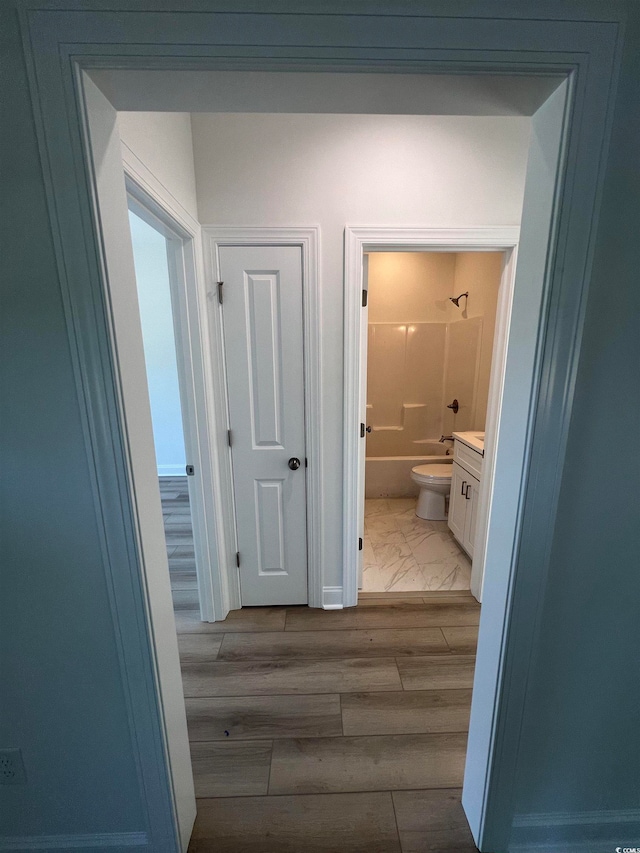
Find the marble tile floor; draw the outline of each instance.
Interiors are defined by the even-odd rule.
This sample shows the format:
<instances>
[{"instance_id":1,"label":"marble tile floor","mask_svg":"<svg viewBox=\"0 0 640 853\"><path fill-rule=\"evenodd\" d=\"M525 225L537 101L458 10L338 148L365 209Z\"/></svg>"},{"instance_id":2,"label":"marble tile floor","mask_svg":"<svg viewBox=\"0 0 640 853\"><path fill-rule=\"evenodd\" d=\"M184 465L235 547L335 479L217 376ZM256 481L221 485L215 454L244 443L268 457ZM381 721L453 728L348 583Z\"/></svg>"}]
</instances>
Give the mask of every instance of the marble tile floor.
<instances>
[{"instance_id":1,"label":"marble tile floor","mask_svg":"<svg viewBox=\"0 0 640 853\"><path fill-rule=\"evenodd\" d=\"M416 498L387 498L383 499L366 499L365 504L365 524L363 581L362 592L389 592L466 590L470 588L471 565L470 560L454 539L445 521L426 521L415 516Z\"/></svg>"},{"instance_id":2,"label":"marble tile floor","mask_svg":"<svg viewBox=\"0 0 640 853\"><path fill-rule=\"evenodd\" d=\"M365 503L364 563L362 592L400 592L458 590L469 590L471 566L469 559L455 541L446 522L426 521L415 516L415 499L393 498L389 499L368 499ZM193 538L186 477L160 477L160 486L166 541L175 610L198 608L197 585Z\"/></svg>"}]
</instances>

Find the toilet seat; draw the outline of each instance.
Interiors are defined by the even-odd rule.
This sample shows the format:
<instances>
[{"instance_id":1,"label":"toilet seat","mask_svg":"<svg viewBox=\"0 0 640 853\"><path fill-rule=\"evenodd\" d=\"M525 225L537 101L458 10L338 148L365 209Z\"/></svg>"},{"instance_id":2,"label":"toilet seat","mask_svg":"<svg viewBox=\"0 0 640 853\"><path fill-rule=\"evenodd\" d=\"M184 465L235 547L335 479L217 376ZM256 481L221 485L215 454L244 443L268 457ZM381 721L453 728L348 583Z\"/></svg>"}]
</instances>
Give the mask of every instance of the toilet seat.
<instances>
[{"instance_id":1,"label":"toilet seat","mask_svg":"<svg viewBox=\"0 0 640 853\"><path fill-rule=\"evenodd\" d=\"M450 483L452 476L452 464L425 464L417 466L412 469L412 478L417 482L440 484Z\"/></svg>"}]
</instances>

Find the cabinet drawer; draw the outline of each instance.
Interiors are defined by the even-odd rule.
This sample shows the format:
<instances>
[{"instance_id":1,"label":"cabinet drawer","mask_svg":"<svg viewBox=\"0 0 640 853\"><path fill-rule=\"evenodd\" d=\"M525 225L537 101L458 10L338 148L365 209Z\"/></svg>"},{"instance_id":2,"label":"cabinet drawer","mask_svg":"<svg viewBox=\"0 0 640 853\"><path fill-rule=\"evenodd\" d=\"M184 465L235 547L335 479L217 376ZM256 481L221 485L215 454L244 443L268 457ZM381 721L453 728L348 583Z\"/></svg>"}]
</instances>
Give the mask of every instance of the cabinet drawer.
<instances>
[{"instance_id":1,"label":"cabinet drawer","mask_svg":"<svg viewBox=\"0 0 640 853\"><path fill-rule=\"evenodd\" d=\"M481 475L483 458L480 453L472 449L458 440L454 442L454 462L457 462L476 478L480 479Z\"/></svg>"}]
</instances>

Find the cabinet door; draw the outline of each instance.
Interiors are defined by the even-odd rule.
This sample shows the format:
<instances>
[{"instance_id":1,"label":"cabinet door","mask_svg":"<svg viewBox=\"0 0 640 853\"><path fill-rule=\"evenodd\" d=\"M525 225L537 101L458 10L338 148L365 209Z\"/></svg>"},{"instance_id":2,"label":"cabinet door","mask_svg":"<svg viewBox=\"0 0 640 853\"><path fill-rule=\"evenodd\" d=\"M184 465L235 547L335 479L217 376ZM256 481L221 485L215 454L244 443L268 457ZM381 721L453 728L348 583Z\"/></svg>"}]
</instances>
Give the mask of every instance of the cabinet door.
<instances>
[{"instance_id":1,"label":"cabinet door","mask_svg":"<svg viewBox=\"0 0 640 853\"><path fill-rule=\"evenodd\" d=\"M479 487L480 483L476 478L469 476L467 484L465 488L466 505L465 526L462 545L465 549L471 558L473 558L474 545L476 530Z\"/></svg>"},{"instance_id":2,"label":"cabinet door","mask_svg":"<svg viewBox=\"0 0 640 853\"><path fill-rule=\"evenodd\" d=\"M464 545L464 536L466 524L467 505L468 503L465 498L465 489L471 476L458 464L454 462L452 466L452 476L449 509L448 520L448 526L457 540Z\"/></svg>"}]
</instances>

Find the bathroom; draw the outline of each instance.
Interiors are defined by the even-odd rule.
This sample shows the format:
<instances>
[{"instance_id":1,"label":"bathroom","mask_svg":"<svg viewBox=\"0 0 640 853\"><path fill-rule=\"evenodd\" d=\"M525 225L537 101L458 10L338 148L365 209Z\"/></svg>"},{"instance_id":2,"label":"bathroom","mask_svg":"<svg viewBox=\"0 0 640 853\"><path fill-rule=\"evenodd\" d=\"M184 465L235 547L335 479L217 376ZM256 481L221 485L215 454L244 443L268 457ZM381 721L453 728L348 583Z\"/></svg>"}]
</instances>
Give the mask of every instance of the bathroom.
<instances>
[{"instance_id":1,"label":"bathroom","mask_svg":"<svg viewBox=\"0 0 640 853\"><path fill-rule=\"evenodd\" d=\"M378 251L367 254L368 276L367 423L365 475L365 529L361 593L367 594L470 590L473 539L477 534L477 493L481 468L498 298L504 260L503 252ZM468 510L469 522L460 521L460 511ZM452 478L456 484L456 493L451 492Z\"/></svg>"}]
</instances>

